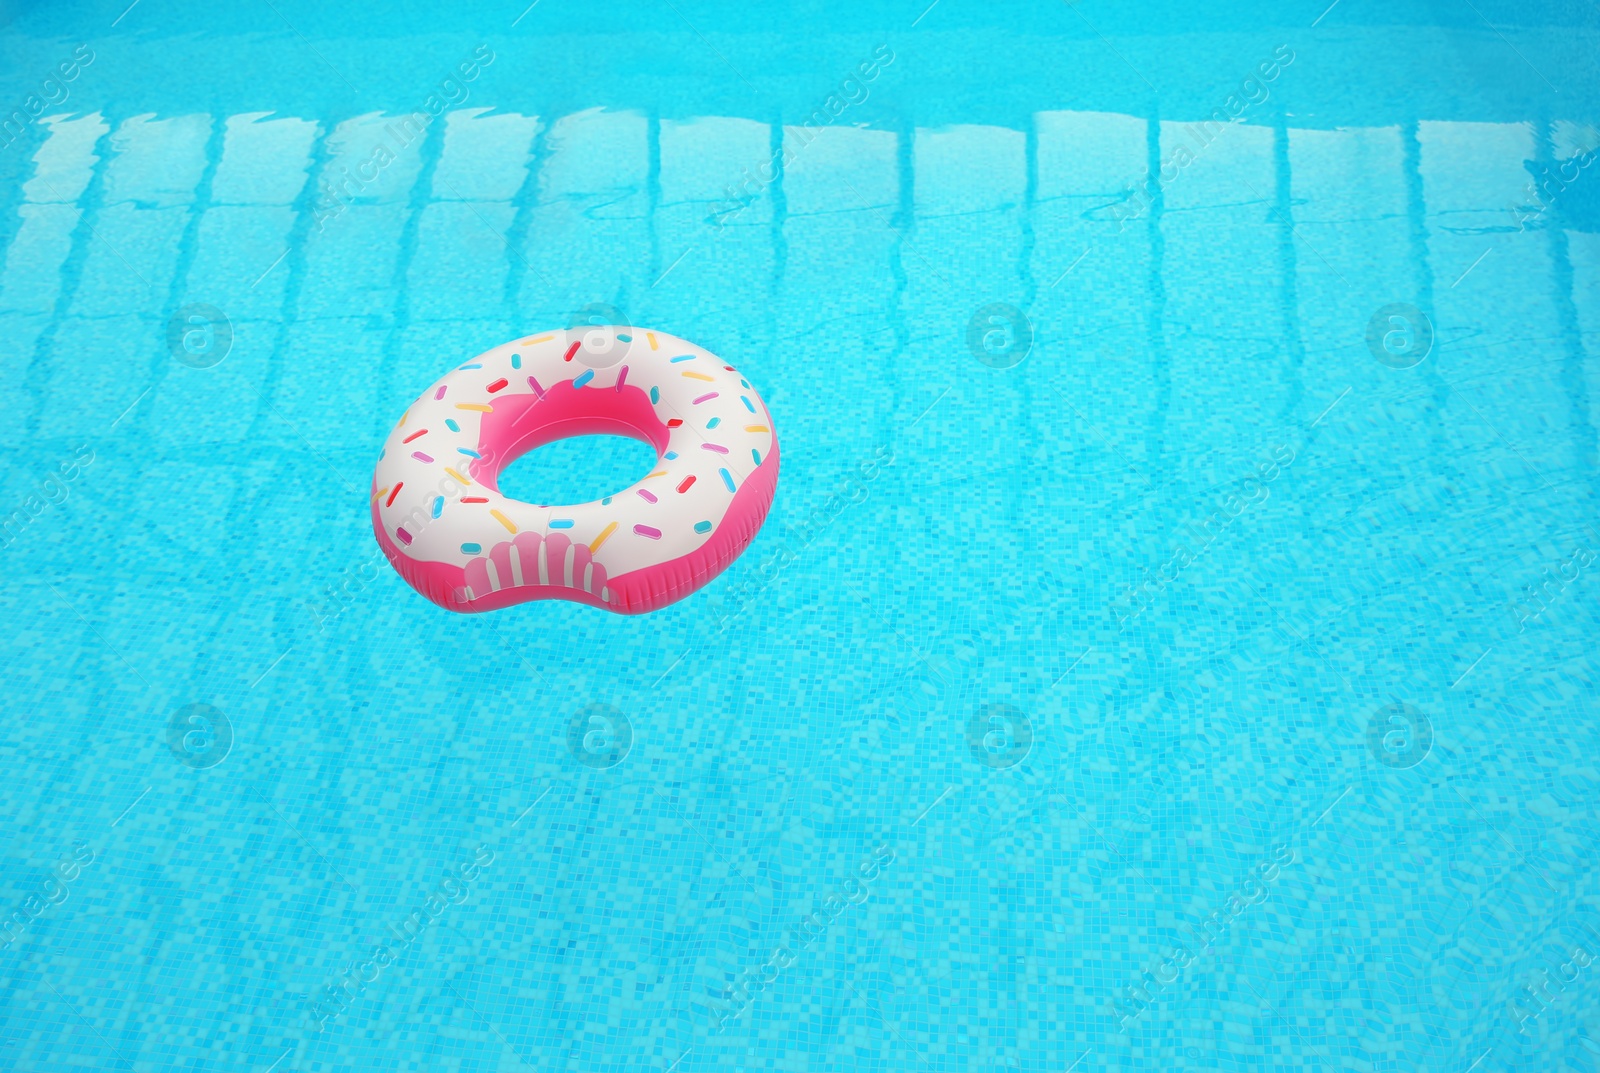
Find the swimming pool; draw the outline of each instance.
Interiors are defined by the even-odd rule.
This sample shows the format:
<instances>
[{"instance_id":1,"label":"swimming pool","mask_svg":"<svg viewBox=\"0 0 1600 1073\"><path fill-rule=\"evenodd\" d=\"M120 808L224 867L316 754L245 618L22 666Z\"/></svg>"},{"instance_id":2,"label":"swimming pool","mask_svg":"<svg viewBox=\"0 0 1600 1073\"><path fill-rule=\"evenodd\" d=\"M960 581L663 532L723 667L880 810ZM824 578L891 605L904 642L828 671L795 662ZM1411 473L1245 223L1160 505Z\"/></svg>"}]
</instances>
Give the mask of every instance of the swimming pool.
<instances>
[{"instance_id":1,"label":"swimming pool","mask_svg":"<svg viewBox=\"0 0 1600 1073\"><path fill-rule=\"evenodd\" d=\"M72 3L0 6L0 338L5 695L0 796L0 1069L667 1070L1600 1069L1600 906L1596 689L1600 264L1598 14L1577 4L852 3L768 9L695 0L585 8L552 0L368 9L297 1ZM372 464L399 411L452 365L524 332L618 322L690 338L749 375L774 415L786 454L771 517L750 550L714 584L659 613L630 619L564 603L454 616L423 601L382 560L367 517ZM511 467L508 492L577 502L627 485L654 457L636 442L555 443Z\"/></svg>"}]
</instances>

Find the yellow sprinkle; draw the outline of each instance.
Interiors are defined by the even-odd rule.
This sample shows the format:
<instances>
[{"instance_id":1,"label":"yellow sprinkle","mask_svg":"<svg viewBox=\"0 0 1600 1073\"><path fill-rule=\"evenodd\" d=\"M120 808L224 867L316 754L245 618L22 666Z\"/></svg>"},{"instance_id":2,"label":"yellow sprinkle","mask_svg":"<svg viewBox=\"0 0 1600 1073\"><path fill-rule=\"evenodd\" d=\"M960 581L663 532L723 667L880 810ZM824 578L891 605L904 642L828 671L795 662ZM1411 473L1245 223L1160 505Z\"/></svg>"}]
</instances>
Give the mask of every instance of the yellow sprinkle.
<instances>
[{"instance_id":1,"label":"yellow sprinkle","mask_svg":"<svg viewBox=\"0 0 1600 1073\"><path fill-rule=\"evenodd\" d=\"M522 340L519 345L531 345L545 342L555 337L552 335L548 334L539 337L526 339Z\"/></svg>"},{"instance_id":2,"label":"yellow sprinkle","mask_svg":"<svg viewBox=\"0 0 1600 1073\"><path fill-rule=\"evenodd\" d=\"M606 526L595 540L589 544L589 549L592 555L602 545L617 528L617 524L614 520Z\"/></svg>"},{"instance_id":3,"label":"yellow sprinkle","mask_svg":"<svg viewBox=\"0 0 1600 1073\"><path fill-rule=\"evenodd\" d=\"M447 466L444 471L458 481L465 485L470 485L473 483L463 475L459 473L452 468Z\"/></svg>"},{"instance_id":4,"label":"yellow sprinkle","mask_svg":"<svg viewBox=\"0 0 1600 1073\"><path fill-rule=\"evenodd\" d=\"M503 514L497 510L491 509L490 514L506 528L510 533L515 534L517 530L516 526Z\"/></svg>"},{"instance_id":5,"label":"yellow sprinkle","mask_svg":"<svg viewBox=\"0 0 1600 1073\"><path fill-rule=\"evenodd\" d=\"M647 332L646 335L652 350L658 349L657 342L653 332Z\"/></svg>"},{"instance_id":6,"label":"yellow sprinkle","mask_svg":"<svg viewBox=\"0 0 1600 1073\"><path fill-rule=\"evenodd\" d=\"M687 378L691 378L708 382L714 382L712 377L707 375L689 371L684 371L681 375Z\"/></svg>"},{"instance_id":7,"label":"yellow sprinkle","mask_svg":"<svg viewBox=\"0 0 1600 1073\"><path fill-rule=\"evenodd\" d=\"M648 479L660 476L665 476L668 471L662 470L648 474L645 479Z\"/></svg>"},{"instance_id":8,"label":"yellow sprinkle","mask_svg":"<svg viewBox=\"0 0 1600 1073\"><path fill-rule=\"evenodd\" d=\"M758 425L750 425L748 426L744 426L744 431L754 433L770 432L769 427Z\"/></svg>"},{"instance_id":9,"label":"yellow sprinkle","mask_svg":"<svg viewBox=\"0 0 1600 1073\"><path fill-rule=\"evenodd\" d=\"M482 412L487 413L493 412L491 406L480 404L456 404L456 408L461 410Z\"/></svg>"},{"instance_id":10,"label":"yellow sprinkle","mask_svg":"<svg viewBox=\"0 0 1600 1073\"><path fill-rule=\"evenodd\" d=\"M390 490L386 487L376 492L372 497L372 501L374 502L381 498Z\"/></svg>"},{"instance_id":11,"label":"yellow sprinkle","mask_svg":"<svg viewBox=\"0 0 1600 1073\"><path fill-rule=\"evenodd\" d=\"M407 410L402 416L397 425L397 427L403 427L406 421L409 414L409 410Z\"/></svg>"}]
</instances>

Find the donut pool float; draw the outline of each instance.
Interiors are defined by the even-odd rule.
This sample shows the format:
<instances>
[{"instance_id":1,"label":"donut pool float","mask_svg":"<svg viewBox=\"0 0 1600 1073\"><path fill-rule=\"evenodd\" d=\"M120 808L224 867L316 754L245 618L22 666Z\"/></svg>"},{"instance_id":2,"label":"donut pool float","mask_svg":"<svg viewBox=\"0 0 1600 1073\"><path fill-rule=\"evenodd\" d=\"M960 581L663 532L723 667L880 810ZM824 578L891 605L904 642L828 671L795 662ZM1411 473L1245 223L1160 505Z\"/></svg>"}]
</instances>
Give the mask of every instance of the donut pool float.
<instances>
[{"instance_id":1,"label":"donut pool float","mask_svg":"<svg viewBox=\"0 0 1600 1073\"><path fill-rule=\"evenodd\" d=\"M541 333L495 347L444 376L410 406L389 435L374 471L370 514L378 543L397 572L424 597L449 610L471 614L544 598L574 601L621 614L648 613L681 599L715 578L751 543L767 515L778 480L779 451L772 418L756 390L731 366L702 348L668 334L623 326L586 327ZM498 475L519 455L556 439L589 434L617 434L641 440L655 448L658 463L632 486L602 499L577 505L530 504L505 497L497 489Z\"/></svg>"}]
</instances>

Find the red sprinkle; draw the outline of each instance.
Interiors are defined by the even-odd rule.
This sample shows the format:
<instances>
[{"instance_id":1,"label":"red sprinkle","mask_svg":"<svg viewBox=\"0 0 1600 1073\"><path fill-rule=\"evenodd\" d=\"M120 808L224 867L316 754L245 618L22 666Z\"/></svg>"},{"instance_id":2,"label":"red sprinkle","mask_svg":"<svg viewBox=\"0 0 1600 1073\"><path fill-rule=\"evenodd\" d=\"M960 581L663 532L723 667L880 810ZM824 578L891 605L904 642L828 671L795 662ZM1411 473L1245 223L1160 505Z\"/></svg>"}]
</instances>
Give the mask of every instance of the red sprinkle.
<instances>
[{"instance_id":1,"label":"red sprinkle","mask_svg":"<svg viewBox=\"0 0 1600 1073\"><path fill-rule=\"evenodd\" d=\"M508 383L507 379L501 378L488 385L486 389L488 393L494 393L506 387Z\"/></svg>"},{"instance_id":2,"label":"red sprinkle","mask_svg":"<svg viewBox=\"0 0 1600 1073\"><path fill-rule=\"evenodd\" d=\"M461 500L462 503L487 503L489 499L482 497L463 497Z\"/></svg>"},{"instance_id":3,"label":"red sprinkle","mask_svg":"<svg viewBox=\"0 0 1600 1073\"><path fill-rule=\"evenodd\" d=\"M684 479L677 487L678 493L684 493L695 483L696 479L695 475L691 474Z\"/></svg>"},{"instance_id":4,"label":"red sprinkle","mask_svg":"<svg viewBox=\"0 0 1600 1073\"><path fill-rule=\"evenodd\" d=\"M670 428L675 428L681 426L683 423L681 419L672 418L668 420L667 425Z\"/></svg>"},{"instance_id":5,"label":"red sprinkle","mask_svg":"<svg viewBox=\"0 0 1600 1073\"><path fill-rule=\"evenodd\" d=\"M428 429L422 429L405 438L402 443L409 443L421 436L427 433Z\"/></svg>"},{"instance_id":6,"label":"red sprinkle","mask_svg":"<svg viewBox=\"0 0 1600 1073\"><path fill-rule=\"evenodd\" d=\"M385 506L387 507L392 505L396 497L403 486L403 482L400 482L395 485L386 501Z\"/></svg>"},{"instance_id":7,"label":"red sprinkle","mask_svg":"<svg viewBox=\"0 0 1600 1073\"><path fill-rule=\"evenodd\" d=\"M574 341L565 353L564 360L570 362L580 347L580 341Z\"/></svg>"}]
</instances>

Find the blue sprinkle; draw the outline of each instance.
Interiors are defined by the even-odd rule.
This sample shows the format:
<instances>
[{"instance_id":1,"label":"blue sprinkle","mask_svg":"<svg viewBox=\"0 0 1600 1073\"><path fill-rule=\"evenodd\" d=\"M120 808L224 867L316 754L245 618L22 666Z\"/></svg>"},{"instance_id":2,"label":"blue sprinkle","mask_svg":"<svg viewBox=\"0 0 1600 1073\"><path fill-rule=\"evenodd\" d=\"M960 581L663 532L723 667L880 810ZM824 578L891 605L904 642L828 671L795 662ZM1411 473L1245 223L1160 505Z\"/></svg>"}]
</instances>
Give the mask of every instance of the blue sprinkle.
<instances>
[{"instance_id":1,"label":"blue sprinkle","mask_svg":"<svg viewBox=\"0 0 1600 1073\"><path fill-rule=\"evenodd\" d=\"M478 554L481 550L481 546L477 543L469 543L461 544L461 552L468 554Z\"/></svg>"},{"instance_id":2,"label":"blue sprinkle","mask_svg":"<svg viewBox=\"0 0 1600 1073\"><path fill-rule=\"evenodd\" d=\"M521 369L521 361L520 354L514 354L511 357L511 367L514 369Z\"/></svg>"},{"instance_id":3,"label":"blue sprinkle","mask_svg":"<svg viewBox=\"0 0 1600 1073\"><path fill-rule=\"evenodd\" d=\"M472 363L458 367L463 370L481 369L483 366L479 363Z\"/></svg>"},{"instance_id":4,"label":"blue sprinkle","mask_svg":"<svg viewBox=\"0 0 1600 1073\"><path fill-rule=\"evenodd\" d=\"M432 510L432 517L437 519L441 515L444 503L444 499L442 496L435 499Z\"/></svg>"},{"instance_id":5,"label":"blue sprinkle","mask_svg":"<svg viewBox=\"0 0 1600 1073\"><path fill-rule=\"evenodd\" d=\"M659 402L660 395L658 387L652 387L650 391L650 399L653 405Z\"/></svg>"},{"instance_id":6,"label":"blue sprinkle","mask_svg":"<svg viewBox=\"0 0 1600 1073\"><path fill-rule=\"evenodd\" d=\"M712 523L709 521L702 521L695 523L694 528L695 532L703 534L709 532L712 528Z\"/></svg>"},{"instance_id":7,"label":"blue sprinkle","mask_svg":"<svg viewBox=\"0 0 1600 1073\"><path fill-rule=\"evenodd\" d=\"M714 417L708 421L706 426L707 430L716 428L720 423L720 417Z\"/></svg>"},{"instance_id":8,"label":"blue sprinkle","mask_svg":"<svg viewBox=\"0 0 1600 1073\"><path fill-rule=\"evenodd\" d=\"M678 456L677 452L673 451L667 451L663 457L667 460L675 460Z\"/></svg>"},{"instance_id":9,"label":"blue sprinkle","mask_svg":"<svg viewBox=\"0 0 1600 1073\"><path fill-rule=\"evenodd\" d=\"M616 337L619 341L626 342L632 342L632 336L618 333Z\"/></svg>"},{"instance_id":10,"label":"blue sprinkle","mask_svg":"<svg viewBox=\"0 0 1600 1073\"><path fill-rule=\"evenodd\" d=\"M455 432L460 432L460 427L456 421L452 418L445 420L446 427Z\"/></svg>"},{"instance_id":11,"label":"blue sprinkle","mask_svg":"<svg viewBox=\"0 0 1600 1073\"><path fill-rule=\"evenodd\" d=\"M741 378L740 383L745 388L749 390L750 386L747 381Z\"/></svg>"},{"instance_id":12,"label":"blue sprinkle","mask_svg":"<svg viewBox=\"0 0 1600 1073\"><path fill-rule=\"evenodd\" d=\"M733 479L729 471L725 468L720 468L719 472L726 486L731 493L736 491Z\"/></svg>"},{"instance_id":13,"label":"blue sprinkle","mask_svg":"<svg viewBox=\"0 0 1600 1073\"><path fill-rule=\"evenodd\" d=\"M475 458L481 458L482 456L477 452L467 448L461 447L457 449L459 453Z\"/></svg>"},{"instance_id":14,"label":"blue sprinkle","mask_svg":"<svg viewBox=\"0 0 1600 1073\"><path fill-rule=\"evenodd\" d=\"M753 449L751 451L754 463L758 466L761 464L761 457L757 449Z\"/></svg>"},{"instance_id":15,"label":"blue sprinkle","mask_svg":"<svg viewBox=\"0 0 1600 1073\"><path fill-rule=\"evenodd\" d=\"M742 402L749 412L753 414L756 413L755 409L749 399L742 395L740 397Z\"/></svg>"},{"instance_id":16,"label":"blue sprinkle","mask_svg":"<svg viewBox=\"0 0 1600 1073\"><path fill-rule=\"evenodd\" d=\"M580 389L592 380L594 376L594 369L588 369L573 381L573 385L575 389Z\"/></svg>"},{"instance_id":17,"label":"blue sprinkle","mask_svg":"<svg viewBox=\"0 0 1600 1073\"><path fill-rule=\"evenodd\" d=\"M602 505L609 505L612 501L612 497L607 496L602 501Z\"/></svg>"},{"instance_id":18,"label":"blue sprinkle","mask_svg":"<svg viewBox=\"0 0 1600 1073\"><path fill-rule=\"evenodd\" d=\"M380 461L385 457L386 453L386 448L382 450L381 449L379 459Z\"/></svg>"},{"instance_id":19,"label":"blue sprinkle","mask_svg":"<svg viewBox=\"0 0 1600 1073\"><path fill-rule=\"evenodd\" d=\"M550 528L557 529L568 529L573 527L574 523L573 519L551 519L549 523Z\"/></svg>"},{"instance_id":20,"label":"blue sprinkle","mask_svg":"<svg viewBox=\"0 0 1600 1073\"><path fill-rule=\"evenodd\" d=\"M695 356L693 355L683 355L681 356L670 358L670 363L677 363L685 361L693 360Z\"/></svg>"}]
</instances>

